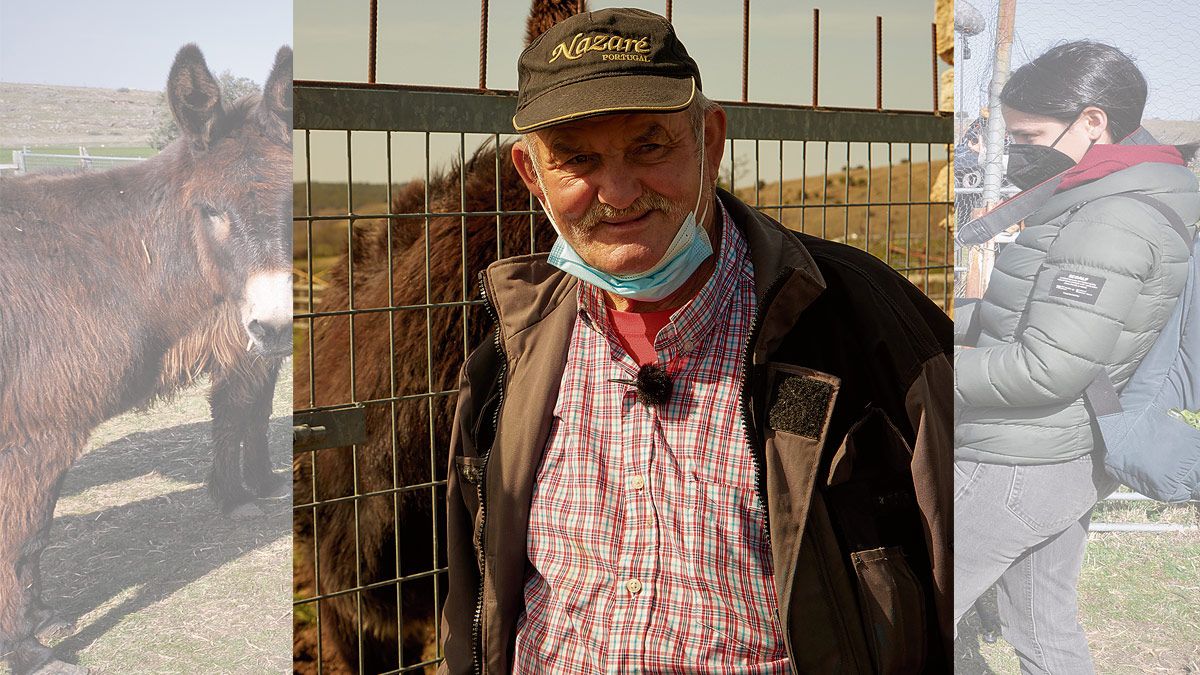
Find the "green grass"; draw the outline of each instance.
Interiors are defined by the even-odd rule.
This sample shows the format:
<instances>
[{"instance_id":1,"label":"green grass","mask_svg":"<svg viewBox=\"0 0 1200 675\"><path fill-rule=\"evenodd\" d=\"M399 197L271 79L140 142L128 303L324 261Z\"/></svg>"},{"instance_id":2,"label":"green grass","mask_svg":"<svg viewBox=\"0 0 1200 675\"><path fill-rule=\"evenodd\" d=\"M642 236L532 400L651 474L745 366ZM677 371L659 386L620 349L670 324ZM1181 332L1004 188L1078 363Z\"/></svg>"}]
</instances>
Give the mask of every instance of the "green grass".
<instances>
[{"instance_id":1,"label":"green grass","mask_svg":"<svg viewBox=\"0 0 1200 675\"><path fill-rule=\"evenodd\" d=\"M157 149L150 147L102 147L98 145L84 145L90 155L95 156L128 157L151 157L159 153ZM27 147L31 152L53 154L78 155L79 145L73 146L33 146ZM22 147L0 147L0 163L11 163L13 151L26 149Z\"/></svg>"},{"instance_id":2,"label":"green grass","mask_svg":"<svg viewBox=\"0 0 1200 675\"><path fill-rule=\"evenodd\" d=\"M1200 540L1200 532L1175 533L1091 533L1079 584L1080 620L1085 629L1098 673L1200 673ZM1101 519L1111 522L1139 522L1196 523L1196 517L1190 508L1137 502L1101 505ZM981 645L980 653L991 671L1003 675L1020 673L1019 663L1012 647L1002 638L995 643ZM969 668L959 661L955 672L966 673L988 672L977 666Z\"/></svg>"}]
</instances>

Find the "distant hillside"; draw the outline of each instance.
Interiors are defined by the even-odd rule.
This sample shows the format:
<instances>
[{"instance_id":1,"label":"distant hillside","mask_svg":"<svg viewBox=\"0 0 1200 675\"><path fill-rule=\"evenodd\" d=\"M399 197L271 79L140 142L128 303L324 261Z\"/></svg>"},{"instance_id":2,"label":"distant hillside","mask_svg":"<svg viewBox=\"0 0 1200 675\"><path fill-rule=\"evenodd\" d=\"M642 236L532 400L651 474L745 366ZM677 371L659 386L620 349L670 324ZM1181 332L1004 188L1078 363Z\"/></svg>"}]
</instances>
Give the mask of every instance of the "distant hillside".
<instances>
[{"instance_id":1,"label":"distant hillside","mask_svg":"<svg viewBox=\"0 0 1200 675\"><path fill-rule=\"evenodd\" d=\"M912 266L927 265L925 238L927 224L930 230L930 249L936 265L945 259L946 233L941 226L949 207L938 204L928 206L930 173L935 180L945 161L935 161L931 167L925 162L913 164L902 163L892 166L890 201L895 202L920 202L916 205L884 205L889 199L887 166L873 168L870 179L870 201L879 205L870 207L870 251L883 259L889 257L894 264L906 261ZM831 173L825 186L820 175L785 181L783 185L784 210L769 207L779 203L778 183L764 184L758 191L758 202L768 214L779 219L790 228L863 247L863 238L867 235L868 206L845 206L867 202L867 168L851 168L847 193L846 171ZM343 254L346 246L346 220L321 221L314 229L313 254L319 257ZM346 214L347 195L346 184L315 183L311 186L313 215ZM383 213L387 204L385 184L354 184L354 212L359 213ZM294 252L298 259L306 255L307 225L302 221L295 224ZM304 215L306 206L305 185L297 182L294 187L294 214ZM754 188L738 188L737 195L751 205L756 205ZM358 227L372 227L370 221L358 221ZM889 214L891 237L888 242Z\"/></svg>"},{"instance_id":2,"label":"distant hillside","mask_svg":"<svg viewBox=\"0 0 1200 675\"><path fill-rule=\"evenodd\" d=\"M19 148L23 146L100 146L133 147L146 146L156 123L155 119L160 93L151 91L55 86L31 84L0 83L0 148Z\"/></svg>"},{"instance_id":3,"label":"distant hillside","mask_svg":"<svg viewBox=\"0 0 1200 675\"><path fill-rule=\"evenodd\" d=\"M1147 119L1143 121L1143 126L1161 142L1170 144L1191 143L1200 142L1200 121L1174 121Z\"/></svg>"}]
</instances>

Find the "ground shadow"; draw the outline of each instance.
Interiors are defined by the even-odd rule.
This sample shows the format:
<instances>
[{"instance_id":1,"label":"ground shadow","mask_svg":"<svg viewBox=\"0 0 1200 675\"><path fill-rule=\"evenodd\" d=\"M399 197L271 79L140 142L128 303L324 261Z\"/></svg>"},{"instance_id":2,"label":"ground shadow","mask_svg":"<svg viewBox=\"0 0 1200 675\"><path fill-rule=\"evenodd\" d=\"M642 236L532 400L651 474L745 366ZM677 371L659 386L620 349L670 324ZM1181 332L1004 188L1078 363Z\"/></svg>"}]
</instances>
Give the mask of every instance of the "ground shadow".
<instances>
[{"instance_id":1,"label":"ground shadow","mask_svg":"<svg viewBox=\"0 0 1200 675\"><path fill-rule=\"evenodd\" d=\"M56 657L69 661L128 616L158 602L226 564L291 534L291 495L257 502L265 515L251 520L234 520L219 513L202 485L212 461L209 420L145 432L134 432L89 452L71 469L64 484L59 512L55 519L42 563L43 599L67 619L77 619L120 599L55 646ZM286 470L291 462L290 415L270 420L270 458L275 471ZM174 481L191 484L183 489L170 487Z\"/></svg>"}]
</instances>

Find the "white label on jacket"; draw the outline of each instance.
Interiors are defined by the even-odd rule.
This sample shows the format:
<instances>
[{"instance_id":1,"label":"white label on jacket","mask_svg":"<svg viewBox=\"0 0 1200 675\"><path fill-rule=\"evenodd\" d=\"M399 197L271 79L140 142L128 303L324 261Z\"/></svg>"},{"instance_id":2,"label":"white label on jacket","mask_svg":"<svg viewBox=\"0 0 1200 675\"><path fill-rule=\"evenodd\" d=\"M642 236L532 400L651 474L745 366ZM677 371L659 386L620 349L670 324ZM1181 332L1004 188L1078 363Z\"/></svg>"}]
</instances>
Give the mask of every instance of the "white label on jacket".
<instances>
[{"instance_id":1,"label":"white label on jacket","mask_svg":"<svg viewBox=\"0 0 1200 675\"><path fill-rule=\"evenodd\" d=\"M1099 294L1106 280L1105 277L1074 272L1060 271L1053 281L1050 292L1050 296L1071 299L1091 305L1095 304Z\"/></svg>"}]
</instances>

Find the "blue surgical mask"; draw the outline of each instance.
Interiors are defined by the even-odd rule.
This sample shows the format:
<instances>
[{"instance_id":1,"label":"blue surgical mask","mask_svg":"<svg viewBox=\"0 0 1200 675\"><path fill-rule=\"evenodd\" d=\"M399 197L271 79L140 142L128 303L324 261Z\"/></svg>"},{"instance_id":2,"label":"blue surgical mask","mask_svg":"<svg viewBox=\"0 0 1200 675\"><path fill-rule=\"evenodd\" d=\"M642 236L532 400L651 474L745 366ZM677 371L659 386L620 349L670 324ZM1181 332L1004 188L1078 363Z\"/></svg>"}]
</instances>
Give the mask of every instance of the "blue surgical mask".
<instances>
[{"instance_id":1,"label":"blue surgical mask","mask_svg":"<svg viewBox=\"0 0 1200 675\"><path fill-rule=\"evenodd\" d=\"M704 194L704 180L703 141L701 141L701 191L695 207L689 212L661 260L645 272L628 275L618 275L605 272L587 264L566 240L547 203L541 202L546 214L559 236L552 248L548 258L550 264L578 278L613 294L633 300L648 302L661 300L678 290L713 252L707 233L699 226L696 213ZM700 215L702 220L708 209L705 204L705 212ZM534 162L535 174L538 168ZM538 173L538 182L542 182Z\"/></svg>"}]
</instances>

